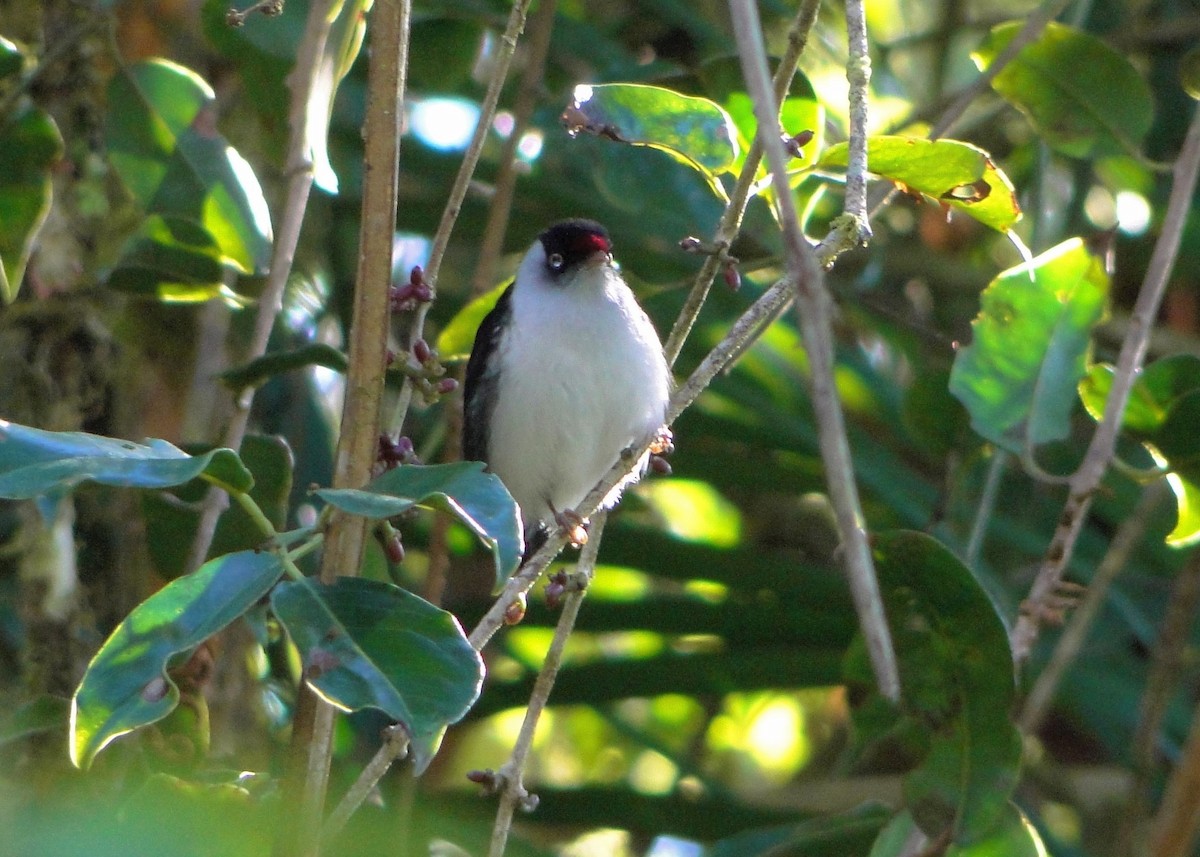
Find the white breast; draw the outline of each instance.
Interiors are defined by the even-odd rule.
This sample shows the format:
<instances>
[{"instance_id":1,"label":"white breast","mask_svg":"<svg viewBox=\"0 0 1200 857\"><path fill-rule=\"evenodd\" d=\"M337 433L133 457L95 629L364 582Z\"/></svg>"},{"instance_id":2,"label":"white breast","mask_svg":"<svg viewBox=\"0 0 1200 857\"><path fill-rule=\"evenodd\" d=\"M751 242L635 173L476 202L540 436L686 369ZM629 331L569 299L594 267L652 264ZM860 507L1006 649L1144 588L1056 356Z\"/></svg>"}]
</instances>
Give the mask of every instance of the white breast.
<instances>
[{"instance_id":1,"label":"white breast","mask_svg":"<svg viewBox=\"0 0 1200 857\"><path fill-rule=\"evenodd\" d=\"M655 329L615 269L607 265L585 268L569 283L549 283L541 270L541 248L534 246L522 264L512 298L511 327L499 345L500 375L495 408L490 421L489 456L491 469L500 477L521 507L526 525L536 520L551 521L554 512L574 508L617 460L622 450L662 426L670 390L670 376ZM605 501L609 506L619 498L620 485Z\"/></svg>"}]
</instances>

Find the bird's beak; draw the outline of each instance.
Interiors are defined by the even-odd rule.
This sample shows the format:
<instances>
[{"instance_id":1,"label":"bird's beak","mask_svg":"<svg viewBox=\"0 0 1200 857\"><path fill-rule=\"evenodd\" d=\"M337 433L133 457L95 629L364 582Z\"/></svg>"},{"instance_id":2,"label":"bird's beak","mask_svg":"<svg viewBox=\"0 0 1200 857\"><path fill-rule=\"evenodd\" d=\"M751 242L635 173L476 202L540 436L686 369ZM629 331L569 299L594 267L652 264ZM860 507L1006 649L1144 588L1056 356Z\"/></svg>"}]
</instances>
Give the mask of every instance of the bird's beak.
<instances>
[{"instance_id":1,"label":"bird's beak","mask_svg":"<svg viewBox=\"0 0 1200 857\"><path fill-rule=\"evenodd\" d=\"M611 265L613 261L612 253L598 250L587 258L586 263L587 267L598 267L602 265Z\"/></svg>"}]
</instances>

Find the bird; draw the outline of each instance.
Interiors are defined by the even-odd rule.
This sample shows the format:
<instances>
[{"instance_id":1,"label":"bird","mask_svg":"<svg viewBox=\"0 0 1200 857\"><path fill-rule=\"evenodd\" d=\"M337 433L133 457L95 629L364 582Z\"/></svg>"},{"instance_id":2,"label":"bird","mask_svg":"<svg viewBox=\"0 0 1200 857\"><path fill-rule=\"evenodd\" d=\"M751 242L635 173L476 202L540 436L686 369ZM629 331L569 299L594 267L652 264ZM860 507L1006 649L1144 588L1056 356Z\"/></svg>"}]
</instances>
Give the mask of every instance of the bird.
<instances>
[{"instance_id":1,"label":"bird","mask_svg":"<svg viewBox=\"0 0 1200 857\"><path fill-rule=\"evenodd\" d=\"M663 451L670 443L665 414L674 383L657 332L614 262L609 232L596 221L578 218L558 222L543 231L524 254L513 280L478 328L464 378L464 459L481 461L502 481L520 509L527 559L546 541L551 526L563 526L577 545L587 540L574 509L630 446L654 435L653 451ZM615 506L624 488L644 473L650 453L645 453L627 478L606 495L600 508Z\"/></svg>"}]
</instances>

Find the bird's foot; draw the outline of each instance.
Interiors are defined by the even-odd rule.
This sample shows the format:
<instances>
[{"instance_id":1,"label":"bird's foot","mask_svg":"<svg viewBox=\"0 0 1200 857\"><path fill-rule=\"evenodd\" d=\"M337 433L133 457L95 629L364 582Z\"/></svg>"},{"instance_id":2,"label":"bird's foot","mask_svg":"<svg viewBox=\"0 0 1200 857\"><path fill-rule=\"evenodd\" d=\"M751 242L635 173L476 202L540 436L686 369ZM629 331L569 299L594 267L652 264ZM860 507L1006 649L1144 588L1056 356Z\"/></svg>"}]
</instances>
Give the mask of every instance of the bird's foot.
<instances>
[{"instance_id":1,"label":"bird's foot","mask_svg":"<svg viewBox=\"0 0 1200 857\"><path fill-rule=\"evenodd\" d=\"M588 542L587 521L573 510L568 509L561 511L554 510L554 520L568 538L572 547L579 548Z\"/></svg>"},{"instance_id":2,"label":"bird's foot","mask_svg":"<svg viewBox=\"0 0 1200 857\"><path fill-rule=\"evenodd\" d=\"M668 455L674 451L673 434L671 430L667 426L663 426L657 432L649 447L650 453L654 455Z\"/></svg>"}]
</instances>

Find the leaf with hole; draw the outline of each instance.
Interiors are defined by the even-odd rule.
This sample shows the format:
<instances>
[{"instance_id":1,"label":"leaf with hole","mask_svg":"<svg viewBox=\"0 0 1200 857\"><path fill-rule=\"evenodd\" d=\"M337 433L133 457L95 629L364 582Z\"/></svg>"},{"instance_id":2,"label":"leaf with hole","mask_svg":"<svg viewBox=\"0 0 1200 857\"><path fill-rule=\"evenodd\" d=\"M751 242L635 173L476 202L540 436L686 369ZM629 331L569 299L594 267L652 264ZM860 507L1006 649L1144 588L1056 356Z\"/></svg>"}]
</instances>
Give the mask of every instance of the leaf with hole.
<instances>
[{"instance_id":1,"label":"leaf with hole","mask_svg":"<svg viewBox=\"0 0 1200 857\"><path fill-rule=\"evenodd\" d=\"M958 350L951 373L950 390L970 411L972 426L982 437L1020 454L1038 445L1067 437L1078 384L1087 372L1091 333L1105 316L1110 278L1103 258L1080 239L1071 239L1024 264L999 274L982 293L980 312L972 323L973 341Z\"/></svg>"},{"instance_id":2,"label":"leaf with hole","mask_svg":"<svg viewBox=\"0 0 1200 857\"><path fill-rule=\"evenodd\" d=\"M1081 158L1112 154L1137 154L1153 120L1153 103L1149 87L1126 57L1093 36L1052 21L1036 40L1024 46L993 80L993 89L1027 115L1040 137L1058 151L1069 156ZM980 70L986 70L1023 27L1021 20L995 26L971 56Z\"/></svg>"},{"instance_id":3,"label":"leaf with hole","mask_svg":"<svg viewBox=\"0 0 1200 857\"><path fill-rule=\"evenodd\" d=\"M427 768L447 726L463 717L481 692L484 664L453 616L395 585L359 578L341 578L330 587L309 581L286 582L272 592L272 608L303 655L305 680L326 700L345 711L378 708L404 727L411 740L415 766L418 773Z\"/></svg>"},{"instance_id":4,"label":"leaf with hole","mask_svg":"<svg viewBox=\"0 0 1200 857\"><path fill-rule=\"evenodd\" d=\"M418 505L450 513L470 529L493 553L498 588L518 566L524 547L517 506L499 478L485 471L482 462L458 462L444 465L405 465L383 473L363 489L323 489L315 492L320 498L346 512L376 519L393 517Z\"/></svg>"},{"instance_id":5,"label":"leaf with hole","mask_svg":"<svg viewBox=\"0 0 1200 857\"><path fill-rule=\"evenodd\" d=\"M263 597L284 571L282 564L275 554L246 551L213 559L194 572L174 580L139 605L117 626L89 664L72 701L70 751L73 764L87 769L99 752L113 739L166 717L178 703L179 691L167 669L183 659L205 640L231 623Z\"/></svg>"},{"instance_id":6,"label":"leaf with hole","mask_svg":"<svg viewBox=\"0 0 1200 857\"><path fill-rule=\"evenodd\" d=\"M868 171L895 183L904 191L922 194L954 210L962 212L995 230L1006 231L1021 218L1021 213L1012 183L993 162L987 152L969 143L948 139L934 140L897 136L877 136L868 138ZM847 143L838 143L825 150L815 165L818 170L843 169L848 165L849 148Z\"/></svg>"}]
</instances>

